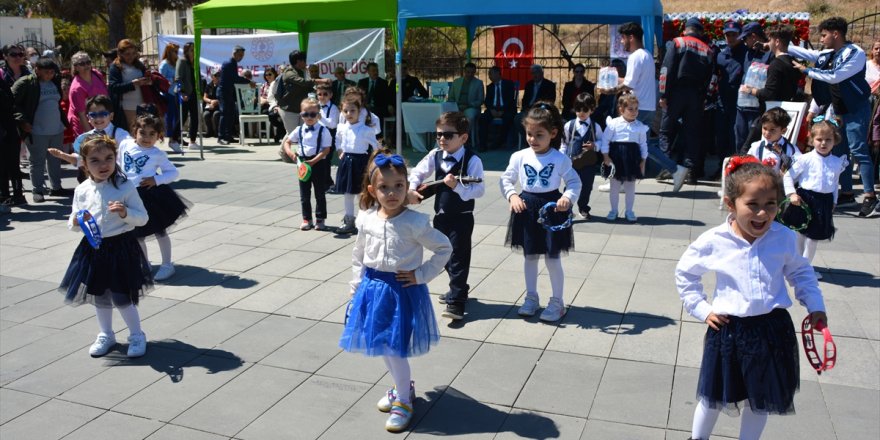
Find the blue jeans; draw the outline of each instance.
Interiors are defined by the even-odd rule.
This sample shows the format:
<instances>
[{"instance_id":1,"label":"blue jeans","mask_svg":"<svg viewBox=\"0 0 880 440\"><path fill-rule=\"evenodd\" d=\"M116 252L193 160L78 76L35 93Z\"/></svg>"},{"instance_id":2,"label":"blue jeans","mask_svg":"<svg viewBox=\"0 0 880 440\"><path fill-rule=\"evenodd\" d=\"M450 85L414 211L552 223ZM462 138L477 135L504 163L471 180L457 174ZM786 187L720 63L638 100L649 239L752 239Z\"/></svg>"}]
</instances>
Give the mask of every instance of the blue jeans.
<instances>
[{"instance_id":1,"label":"blue jeans","mask_svg":"<svg viewBox=\"0 0 880 440\"><path fill-rule=\"evenodd\" d=\"M870 147L867 142L867 135L871 113L871 107L866 104L859 110L842 115L844 142L840 142L851 152L851 159L840 179L841 191L846 192L852 192L852 169L855 162L861 164L859 169L864 193L874 193L874 170L870 152ZM839 154L833 150L833 154Z\"/></svg>"},{"instance_id":2,"label":"blue jeans","mask_svg":"<svg viewBox=\"0 0 880 440\"><path fill-rule=\"evenodd\" d=\"M663 152L658 146L658 140L655 138L649 138L647 142L648 146L648 152L649 158L671 173L673 173L677 170L678 164ZM644 110L640 110L636 120L638 120L649 127L653 127L655 111Z\"/></svg>"},{"instance_id":3,"label":"blue jeans","mask_svg":"<svg viewBox=\"0 0 880 440\"><path fill-rule=\"evenodd\" d=\"M746 109L737 107L734 131L735 141L735 151L745 153L749 147L745 145L748 139L752 124L755 120L761 116L761 112L757 109Z\"/></svg>"}]
</instances>

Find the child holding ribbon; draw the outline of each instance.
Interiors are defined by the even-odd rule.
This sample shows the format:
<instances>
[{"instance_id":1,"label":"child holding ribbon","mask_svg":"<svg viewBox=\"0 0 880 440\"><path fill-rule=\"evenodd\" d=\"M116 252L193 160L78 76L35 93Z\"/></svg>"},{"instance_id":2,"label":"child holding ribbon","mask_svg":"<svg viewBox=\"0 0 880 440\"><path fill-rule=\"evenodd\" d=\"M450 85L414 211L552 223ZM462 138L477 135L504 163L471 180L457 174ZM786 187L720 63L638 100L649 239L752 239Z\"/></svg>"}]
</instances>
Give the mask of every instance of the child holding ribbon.
<instances>
[{"instance_id":1,"label":"child holding ribbon","mask_svg":"<svg viewBox=\"0 0 880 440\"><path fill-rule=\"evenodd\" d=\"M128 357L144 356L146 349L146 337L141 329L137 305L139 300L152 285L150 267L133 232L134 228L148 223L148 216L134 184L116 169L116 143L107 136L98 136L84 142L80 150L88 178L75 188L68 228L75 232L82 230L86 233L75 252L59 288L65 295L65 302L72 305L87 303L95 305L100 332L88 353L94 357L103 356L117 343L112 326L112 308L116 307L130 331Z\"/></svg>"}]
</instances>

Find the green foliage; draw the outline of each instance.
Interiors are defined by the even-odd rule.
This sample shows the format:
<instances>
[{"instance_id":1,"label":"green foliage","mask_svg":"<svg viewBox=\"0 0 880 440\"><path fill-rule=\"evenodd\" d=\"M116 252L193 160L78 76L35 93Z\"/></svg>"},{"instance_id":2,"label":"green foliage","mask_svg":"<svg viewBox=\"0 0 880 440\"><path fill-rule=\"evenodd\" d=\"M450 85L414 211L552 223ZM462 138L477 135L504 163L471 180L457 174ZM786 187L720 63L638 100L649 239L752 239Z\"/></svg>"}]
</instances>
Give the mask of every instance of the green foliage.
<instances>
[{"instance_id":1,"label":"green foliage","mask_svg":"<svg viewBox=\"0 0 880 440\"><path fill-rule=\"evenodd\" d=\"M404 56L408 63L410 73L419 77L423 80L456 77L461 75L467 48L466 33L463 28L449 27L441 27L437 28L409 28L406 32Z\"/></svg>"},{"instance_id":2,"label":"green foliage","mask_svg":"<svg viewBox=\"0 0 880 440\"><path fill-rule=\"evenodd\" d=\"M806 11L810 13L812 17L813 16L826 16L831 14L833 7L827 0L807 0L805 3Z\"/></svg>"}]
</instances>

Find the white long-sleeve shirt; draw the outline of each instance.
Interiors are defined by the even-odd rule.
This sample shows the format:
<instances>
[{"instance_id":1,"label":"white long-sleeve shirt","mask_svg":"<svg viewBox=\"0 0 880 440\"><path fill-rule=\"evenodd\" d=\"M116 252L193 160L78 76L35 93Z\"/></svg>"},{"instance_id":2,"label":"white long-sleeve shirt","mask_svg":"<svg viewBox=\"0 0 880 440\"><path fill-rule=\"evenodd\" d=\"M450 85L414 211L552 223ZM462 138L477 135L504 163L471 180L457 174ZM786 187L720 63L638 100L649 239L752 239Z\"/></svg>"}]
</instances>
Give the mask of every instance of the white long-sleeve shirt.
<instances>
[{"instance_id":1,"label":"white long-sleeve shirt","mask_svg":"<svg viewBox=\"0 0 880 440\"><path fill-rule=\"evenodd\" d=\"M558 190L564 181L565 187L564 196L571 201L576 201L582 188L582 182L574 169L569 158L558 150L551 148L545 153L538 155L530 148L526 148L512 154L508 165L499 182L501 191L507 201L512 195L517 193L515 186L518 182L523 192L542 193Z\"/></svg>"},{"instance_id":2,"label":"white long-sleeve shirt","mask_svg":"<svg viewBox=\"0 0 880 440\"><path fill-rule=\"evenodd\" d=\"M366 154L371 145L374 149L378 148L378 143L374 129L359 122L352 125L346 121L339 124L337 129L336 144L338 150L345 153L362 154Z\"/></svg>"},{"instance_id":3,"label":"white long-sleeve shirt","mask_svg":"<svg viewBox=\"0 0 880 440\"><path fill-rule=\"evenodd\" d=\"M833 193L833 200L836 205L838 194L838 178L844 172L848 162L845 156L835 156L831 154L823 157L814 150L798 157L794 162L791 168L783 177L786 196L796 192L795 184L798 184L801 188L820 193Z\"/></svg>"},{"instance_id":4,"label":"white long-sleeve shirt","mask_svg":"<svg viewBox=\"0 0 880 440\"><path fill-rule=\"evenodd\" d=\"M305 124L298 127L288 134L288 138L292 145L289 147L298 155L304 157L312 157L318 154L322 150L332 147L332 136L329 130L320 124L316 123L311 127ZM318 138L320 137L320 145L318 145ZM299 137L302 132L302 139Z\"/></svg>"},{"instance_id":5,"label":"white long-sleeve shirt","mask_svg":"<svg viewBox=\"0 0 880 440\"><path fill-rule=\"evenodd\" d=\"M793 287L796 299L810 312L825 311L823 299L812 267L808 261L796 251L796 233L777 222L771 222L770 230L751 244L733 231L731 223L734 219L730 215L725 223L702 234L690 245L681 258L675 270L675 278L680 296L687 313L704 322L710 313L743 317L763 315L777 308L787 308L793 305L785 283L786 279ZM715 271L716 279L713 301L709 304L702 282L703 274Z\"/></svg>"},{"instance_id":6,"label":"white long-sleeve shirt","mask_svg":"<svg viewBox=\"0 0 880 440\"><path fill-rule=\"evenodd\" d=\"M452 254L452 246L445 235L431 226L429 215L408 209L393 218L385 219L379 217L376 207L366 211L360 211L356 219L358 233L352 253L352 265L353 277L350 284L352 293L357 290L366 268L387 272L393 272L414 270L417 284L426 284L440 274ZM423 252L426 248L434 254L427 261L423 261Z\"/></svg>"},{"instance_id":7,"label":"white long-sleeve shirt","mask_svg":"<svg viewBox=\"0 0 880 440\"><path fill-rule=\"evenodd\" d=\"M428 153L410 172L408 179L410 185L410 189L414 190L426 181L434 180L436 174L435 161L435 156L440 153L444 158L449 154L438 148L437 148ZM481 182L480 183L462 184L457 184L453 191L464 201L475 199L483 196L485 192L485 185ZM464 171L464 175L473 177L482 178L484 170L481 159L474 154L468 162L468 169ZM461 148L451 155L459 162L464 159L465 148ZM441 159L441 169L446 173L453 168L454 164Z\"/></svg>"},{"instance_id":8,"label":"white long-sleeve shirt","mask_svg":"<svg viewBox=\"0 0 880 440\"><path fill-rule=\"evenodd\" d=\"M810 78L831 84L837 84L844 81L857 74L860 74L865 67L867 58L865 52L857 46L853 44L848 44L841 49L843 51L839 56L835 58L834 65L830 70L822 70L814 68L808 68L805 72ZM788 51L793 57L807 60L811 62L816 62L821 55L826 54L833 57L834 50L830 49L820 51L803 48L795 45L790 45Z\"/></svg>"},{"instance_id":9,"label":"white long-sleeve shirt","mask_svg":"<svg viewBox=\"0 0 880 440\"><path fill-rule=\"evenodd\" d=\"M148 220L148 214L137 192L136 186L130 181L118 182L116 187L108 181L98 183L90 179L86 179L75 188L72 204L72 210L68 222L68 228L72 231L82 233L76 218L80 210L88 210L96 222L100 230L102 237L112 237L132 230L136 227L145 225ZM123 202L127 211L126 217L122 218L116 213L108 211L108 206L111 201Z\"/></svg>"},{"instance_id":10,"label":"white long-sleeve shirt","mask_svg":"<svg viewBox=\"0 0 880 440\"><path fill-rule=\"evenodd\" d=\"M603 131L598 124L588 117L583 124L579 123L580 119L576 118L568 122L564 125L562 143L560 147L560 151L567 156L571 157L572 146L571 143L576 134L580 134L584 141L589 141L587 133L592 124L594 137L594 148L599 151L602 141ZM576 123L576 127L571 127Z\"/></svg>"},{"instance_id":11,"label":"white long-sleeve shirt","mask_svg":"<svg viewBox=\"0 0 880 440\"><path fill-rule=\"evenodd\" d=\"M761 160L773 159L774 162L773 167L776 171L780 171L782 163L779 156L769 148L769 145L773 143L766 140L763 136L760 140L752 143L747 153L747 154L755 157ZM798 148L789 142L784 137L779 140L785 142L785 153L791 158L793 162L802 156L802 154ZM759 152L762 141L765 145L763 152Z\"/></svg>"},{"instance_id":12,"label":"white long-sleeve shirt","mask_svg":"<svg viewBox=\"0 0 880 440\"><path fill-rule=\"evenodd\" d=\"M648 158L647 135L650 128L638 120L626 121L622 116L610 119L602 136L602 141L600 145L600 151L604 154L608 154L611 142L629 142L638 143L640 150L640 156L643 160Z\"/></svg>"},{"instance_id":13,"label":"white long-sleeve shirt","mask_svg":"<svg viewBox=\"0 0 880 440\"><path fill-rule=\"evenodd\" d=\"M163 150L155 147L144 148L139 146L134 139L130 138L120 143L117 161L117 166L135 186L139 186L140 182L145 178L153 177L157 185L173 183L179 176L179 172Z\"/></svg>"},{"instance_id":14,"label":"white long-sleeve shirt","mask_svg":"<svg viewBox=\"0 0 880 440\"><path fill-rule=\"evenodd\" d=\"M320 104L319 109L321 113L321 117L318 121L318 123L330 129L336 129L340 121L340 111L338 106L332 103L332 101L329 101L325 104Z\"/></svg>"}]
</instances>

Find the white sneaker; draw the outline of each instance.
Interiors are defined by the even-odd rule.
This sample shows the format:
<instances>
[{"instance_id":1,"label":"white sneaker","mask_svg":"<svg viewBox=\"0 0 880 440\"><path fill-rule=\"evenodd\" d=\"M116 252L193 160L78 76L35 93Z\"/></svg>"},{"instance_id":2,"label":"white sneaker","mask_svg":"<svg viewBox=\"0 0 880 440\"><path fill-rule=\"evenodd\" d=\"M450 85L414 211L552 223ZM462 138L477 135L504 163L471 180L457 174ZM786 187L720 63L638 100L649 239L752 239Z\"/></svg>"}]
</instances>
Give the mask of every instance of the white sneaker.
<instances>
[{"instance_id":1,"label":"white sneaker","mask_svg":"<svg viewBox=\"0 0 880 440\"><path fill-rule=\"evenodd\" d=\"M89 350L90 356L94 357L98 357L103 356L109 352L116 344L115 334L107 335L102 333L97 336L95 342L91 346Z\"/></svg>"},{"instance_id":2,"label":"white sneaker","mask_svg":"<svg viewBox=\"0 0 880 440\"><path fill-rule=\"evenodd\" d=\"M397 401L398 397L396 388L390 388L387 392L377 403L377 407L380 412L389 412L392 408L393 402ZM410 381L410 401L413 402L415 401L414 381Z\"/></svg>"},{"instance_id":3,"label":"white sneaker","mask_svg":"<svg viewBox=\"0 0 880 440\"><path fill-rule=\"evenodd\" d=\"M130 358L134 358L143 356L146 352L147 344L146 337L144 333L128 336L128 340L129 346L127 352L127 356Z\"/></svg>"},{"instance_id":4,"label":"white sneaker","mask_svg":"<svg viewBox=\"0 0 880 440\"><path fill-rule=\"evenodd\" d=\"M686 179L689 172L689 169L683 166L679 165L673 175L673 192L678 192L683 185Z\"/></svg>"},{"instance_id":5,"label":"white sneaker","mask_svg":"<svg viewBox=\"0 0 880 440\"><path fill-rule=\"evenodd\" d=\"M175 141L170 141L168 145L169 148L176 153L181 154L183 154L183 151L181 147L180 143L179 143Z\"/></svg>"},{"instance_id":6,"label":"white sneaker","mask_svg":"<svg viewBox=\"0 0 880 440\"><path fill-rule=\"evenodd\" d=\"M154 281L162 281L167 279L174 275L175 271L173 264L164 264L160 266L158 270L154 276Z\"/></svg>"},{"instance_id":7,"label":"white sneaker","mask_svg":"<svg viewBox=\"0 0 880 440\"><path fill-rule=\"evenodd\" d=\"M188 146L188 149L197 151L202 149L202 146L199 144L195 142L190 142Z\"/></svg>"},{"instance_id":8,"label":"white sneaker","mask_svg":"<svg viewBox=\"0 0 880 440\"><path fill-rule=\"evenodd\" d=\"M520 316L529 317L534 316L539 308L539 297L537 293L528 292L526 295L523 305L519 308L518 313Z\"/></svg>"},{"instance_id":9,"label":"white sneaker","mask_svg":"<svg viewBox=\"0 0 880 440\"><path fill-rule=\"evenodd\" d=\"M565 308L563 303L559 298L551 297L546 308L544 309L539 318L541 321L550 322L555 322L559 320L564 316L565 312Z\"/></svg>"},{"instance_id":10,"label":"white sneaker","mask_svg":"<svg viewBox=\"0 0 880 440\"><path fill-rule=\"evenodd\" d=\"M598 190L602 192L610 192L610 188L611 184L609 183L604 183L598 187Z\"/></svg>"}]
</instances>

